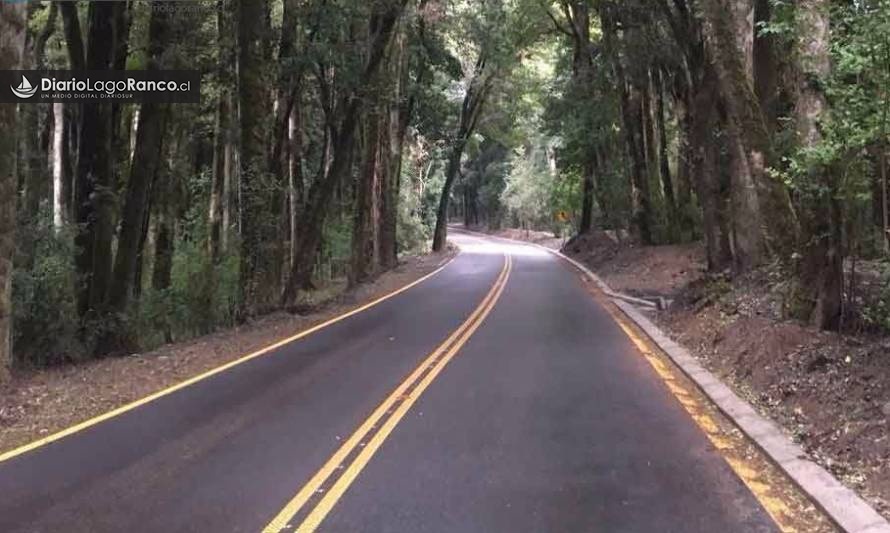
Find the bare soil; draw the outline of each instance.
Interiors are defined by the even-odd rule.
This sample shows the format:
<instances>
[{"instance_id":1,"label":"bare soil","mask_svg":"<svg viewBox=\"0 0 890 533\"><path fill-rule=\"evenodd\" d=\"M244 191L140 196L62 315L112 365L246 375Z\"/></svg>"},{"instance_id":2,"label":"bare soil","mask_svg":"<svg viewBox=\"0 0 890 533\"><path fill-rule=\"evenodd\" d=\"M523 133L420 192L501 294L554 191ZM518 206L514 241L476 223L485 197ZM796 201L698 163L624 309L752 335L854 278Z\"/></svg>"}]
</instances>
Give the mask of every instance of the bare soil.
<instances>
[{"instance_id":1,"label":"bare soil","mask_svg":"<svg viewBox=\"0 0 890 533\"><path fill-rule=\"evenodd\" d=\"M374 281L347 291L342 283L328 287L313 299L315 303L302 314L275 313L241 326L180 343L167 345L150 352L122 357L102 359L41 370L20 370L14 373L12 380L0 386L0 452L17 447L151 394L281 340L393 291L435 270L455 254L454 248L442 253L404 258L397 268L380 276Z\"/></svg>"},{"instance_id":2,"label":"bare soil","mask_svg":"<svg viewBox=\"0 0 890 533\"><path fill-rule=\"evenodd\" d=\"M586 264L616 290L641 296L660 296L674 300L670 308L655 317L662 327L759 411L776 422L819 463L871 503L881 513L890 519L890 337L872 333L842 334L825 332L783 317L784 276L769 267L738 280L705 275L703 248L697 244L672 246L641 247L619 242L602 232L569 242L563 251ZM863 287L876 283L874 274L861 283ZM863 272L875 272L863 266Z\"/></svg>"}]
</instances>

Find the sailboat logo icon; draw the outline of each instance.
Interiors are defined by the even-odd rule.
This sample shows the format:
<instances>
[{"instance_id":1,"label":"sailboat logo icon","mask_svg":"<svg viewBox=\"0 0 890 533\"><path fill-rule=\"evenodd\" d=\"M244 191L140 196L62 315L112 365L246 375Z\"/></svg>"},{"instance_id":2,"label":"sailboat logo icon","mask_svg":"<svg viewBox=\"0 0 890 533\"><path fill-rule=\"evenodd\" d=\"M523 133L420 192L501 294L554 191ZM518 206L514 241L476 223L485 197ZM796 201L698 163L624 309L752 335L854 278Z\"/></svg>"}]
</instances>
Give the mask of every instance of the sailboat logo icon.
<instances>
[{"instance_id":1,"label":"sailboat logo icon","mask_svg":"<svg viewBox=\"0 0 890 533\"><path fill-rule=\"evenodd\" d=\"M29 98L35 94L37 90L37 87L32 86L29 80L23 75L22 80L18 87L14 87L10 86L11 90L16 96L20 98L25 99Z\"/></svg>"}]
</instances>

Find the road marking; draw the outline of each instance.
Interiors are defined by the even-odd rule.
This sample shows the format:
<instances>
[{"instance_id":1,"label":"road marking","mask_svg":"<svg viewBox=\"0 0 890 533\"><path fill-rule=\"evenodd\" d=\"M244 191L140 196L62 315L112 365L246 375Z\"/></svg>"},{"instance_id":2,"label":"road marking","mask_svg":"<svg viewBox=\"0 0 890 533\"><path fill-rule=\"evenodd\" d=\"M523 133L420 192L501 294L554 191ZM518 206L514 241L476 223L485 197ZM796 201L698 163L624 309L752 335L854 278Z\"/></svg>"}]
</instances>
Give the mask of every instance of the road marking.
<instances>
[{"instance_id":1,"label":"road marking","mask_svg":"<svg viewBox=\"0 0 890 533\"><path fill-rule=\"evenodd\" d=\"M392 431L416 401L478 328L494 307L503 291L512 269L512 258L505 254L504 266L492 287L471 315L441 344L428 355L402 383L382 402L350 437L284 507L263 530L263 533L277 533L285 529L290 530L290 522L314 495L324 494L295 530L300 533L311 533L315 530L354 481ZM338 472L339 476L326 491L322 487ZM361 449L349 464L344 463L359 447ZM368 440L368 433L379 427Z\"/></svg>"},{"instance_id":2,"label":"road marking","mask_svg":"<svg viewBox=\"0 0 890 533\"><path fill-rule=\"evenodd\" d=\"M740 459L729 456L726 452L737 450L738 446L732 439L740 440L751 446L757 446L746 437L737 438L729 436L720 429L716 422L708 413L701 400L675 383L675 374L683 375L681 371L675 369L671 363L665 364L649 347L648 342L635 333L633 326L615 311L611 302L601 304L610 315L640 350L646 359L694 421L702 430L715 448L721 452L721 456L752 493L783 533L795 532L801 530L792 523L794 514L785 501L776 495L769 482L765 482L762 474ZM581 272L581 278L586 284L589 276L584 267L562 254L539 244L483 234L461 229L460 232L469 233L496 240L508 241L517 245L529 246L544 250L567 263L569 267ZM789 483L793 483L783 472L776 472ZM590 287L597 294L602 294L602 289ZM710 400L704 395L704 402L711 406ZM801 495L808 501L808 497ZM769 462L768 458L762 460Z\"/></svg>"},{"instance_id":3,"label":"road marking","mask_svg":"<svg viewBox=\"0 0 890 533\"><path fill-rule=\"evenodd\" d=\"M0 463L30 451L41 447L76 433L120 415L165 396L253 359L261 356L375 306L433 277L450 265L454 256L442 266L418 279L386 294L368 303L351 310L256 351L202 373L198 375L102 414L79 423L45 437L6 452L0 455Z\"/></svg>"},{"instance_id":4,"label":"road marking","mask_svg":"<svg viewBox=\"0 0 890 533\"><path fill-rule=\"evenodd\" d=\"M731 450L734 446L715 420L690 392L677 382L675 370L659 358L646 340L621 316L607 305L603 305L613 319L630 339L681 405L706 436L714 447L721 452ZM741 460L722 452L721 456L759 502L783 533L793 533L799 530L789 521L793 513L786 503L775 495L770 484L764 481L761 473Z\"/></svg>"}]
</instances>

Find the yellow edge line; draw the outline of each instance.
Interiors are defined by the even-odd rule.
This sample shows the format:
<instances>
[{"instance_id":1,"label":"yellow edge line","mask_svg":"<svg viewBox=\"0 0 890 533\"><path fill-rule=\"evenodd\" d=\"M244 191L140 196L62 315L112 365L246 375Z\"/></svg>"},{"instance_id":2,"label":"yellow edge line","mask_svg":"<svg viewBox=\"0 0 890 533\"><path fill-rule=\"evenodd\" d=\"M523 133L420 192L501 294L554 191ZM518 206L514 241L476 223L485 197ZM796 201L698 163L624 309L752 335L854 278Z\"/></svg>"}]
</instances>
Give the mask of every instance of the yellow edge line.
<instances>
[{"instance_id":1,"label":"yellow edge line","mask_svg":"<svg viewBox=\"0 0 890 533\"><path fill-rule=\"evenodd\" d=\"M458 256L454 256L443 265L432 272L404 286L361 306L316 325L297 334L274 343L263 348L164 389L132 402L37 440L4 453L0 454L0 463L73 434L110 419L227 370L302 338L368 309L377 305L419 284L436 275L446 268Z\"/></svg>"},{"instance_id":2,"label":"yellow edge line","mask_svg":"<svg viewBox=\"0 0 890 533\"><path fill-rule=\"evenodd\" d=\"M675 372L654 354L647 341L640 337L622 316L608 304L604 306L611 317L630 339L676 399L717 450L736 475L741 480L760 503L783 533L792 533L798 530L785 519L792 514L786 503L770 494L770 486L762 480L757 471L740 460L728 456L721 452L733 446L730 440L725 437L714 419L705 412L700 402L684 388L676 383ZM566 261L572 267L584 273L570 262Z\"/></svg>"},{"instance_id":3,"label":"yellow edge line","mask_svg":"<svg viewBox=\"0 0 890 533\"><path fill-rule=\"evenodd\" d=\"M637 347L647 361L667 386L669 390L715 447L721 452L731 447L732 443L726 438L713 417L703 411L702 407L685 388L677 384L672 370L653 354L645 340L640 338L621 318L613 315L613 319ZM740 460L721 453L722 457L758 500L779 528L786 533L794 532L798 530L786 522L785 517L791 516L791 512L785 502L771 495L769 485L763 481L757 471Z\"/></svg>"},{"instance_id":4,"label":"yellow edge line","mask_svg":"<svg viewBox=\"0 0 890 533\"><path fill-rule=\"evenodd\" d=\"M442 343L431 352L399 386L384 400L349 438L285 506L262 531L266 533L277 533L288 526L288 522L295 516L312 496L337 469L342 467L342 463L379 420L432 363L443 350L457 341L455 346L412 392L409 396L375 435L309 516L307 521L314 516L319 523L358 474L395 425L432 379L466 341L493 307L504 287L510 271L511 259L507 256L503 267L493 286L469 317ZM328 506L322 515L317 514L326 501ZM337 490L341 491L331 500L332 496ZM341 482L349 474L348 482ZM356 467L363 457L365 462ZM303 524L297 530L303 532Z\"/></svg>"}]
</instances>

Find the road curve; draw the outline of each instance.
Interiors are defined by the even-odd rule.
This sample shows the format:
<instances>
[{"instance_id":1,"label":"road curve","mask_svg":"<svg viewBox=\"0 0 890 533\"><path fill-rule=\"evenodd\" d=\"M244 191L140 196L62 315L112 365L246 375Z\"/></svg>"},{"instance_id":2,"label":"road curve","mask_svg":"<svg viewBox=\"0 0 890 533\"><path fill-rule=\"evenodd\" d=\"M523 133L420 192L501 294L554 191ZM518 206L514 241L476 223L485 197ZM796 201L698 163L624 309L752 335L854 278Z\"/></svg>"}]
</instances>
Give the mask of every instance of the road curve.
<instances>
[{"instance_id":1,"label":"road curve","mask_svg":"<svg viewBox=\"0 0 890 533\"><path fill-rule=\"evenodd\" d=\"M228 532L287 531L378 532L776 531L775 524L681 407L610 315L581 288L577 276L556 258L536 248L456 234L462 253L439 274L384 302L291 343L64 438L0 462L0 532ZM289 507L302 491L308 497Z\"/></svg>"}]
</instances>

